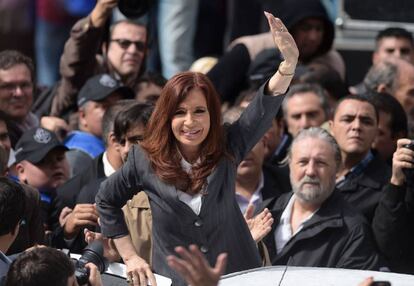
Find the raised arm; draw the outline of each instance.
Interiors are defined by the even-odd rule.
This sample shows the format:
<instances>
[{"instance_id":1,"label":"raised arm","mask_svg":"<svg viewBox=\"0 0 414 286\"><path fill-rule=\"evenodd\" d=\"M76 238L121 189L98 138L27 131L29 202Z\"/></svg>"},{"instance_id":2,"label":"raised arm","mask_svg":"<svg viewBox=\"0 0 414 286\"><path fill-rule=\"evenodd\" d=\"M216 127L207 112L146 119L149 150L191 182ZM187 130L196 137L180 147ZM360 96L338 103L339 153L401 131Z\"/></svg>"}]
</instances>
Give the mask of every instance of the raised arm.
<instances>
[{"instance_id":1,"label":"raised arm","mask_svg":"<svg viewBox=\"0 0 414 286\"><path fill-rule=\"evenodd\" d=\"M299 54L297 47L293 38L284 25L281 20L268 13L264 12L268 20L276 47L280 52L284 60L280 63L279 67L275 67L275 72L268 82L259 89L258 94L249 105L239 118L228 130L228 149L234 156L237 165L253 147L263 136L270 127L282 103L283 96L278 96L284 94L288 88L293 77Z\"/></svg>"},{"instance_id":2,"label":"raised arm","mask_svg":"<svg viewBox=\"0 0 414 286\"><path fill-rule=\"evenodd\" d=\"M102 233L106 237L112 238L116 248L125 263L128 278L131 285L147 285L147 281L156 286L155 278L148 263L143 259L138 256L127 227L122 209L126 202L134 196L141 187L142 184L139 172L135 163L145 164L143 151L138 147L134 146L129 153L127 162L123 167L101 184L101 187L96 197L97 208L100 215L101 229Z\"/></svg>"},{"instance_id":3,"label":"raised arm","mask_svg":"<svg viewBox=\"0 0 414 286\"><path fill-rule=\"evenodd\" d=\"M292 36L287 29L280 19L274 17L272 14L265 12L271 31L275 44L278 49L281 53L284 60L281 63L275 73L268 82L267 91L274 95L284 94L286 91L293 77L298 60L299 52L295 42Z\"/></svg>"},{"instance_id":4,"label":"raised arm","mask_svg":"<svg viewBox=\"0 0 414 286\"><path fill-rule=\"evenodd\" d=\"M72 28L69 38L65 44L64 50L60 60L60 66L61 82L53 99L51 113L52 116L59 116L70 108L75 104L77 94L88 78L97 73L104 71L96 59L96 55L99 51L104 33L105 25L111 14L112 10L117 4L119 0L98 0L96 5L89 16L78 21Z\"/></svg>"}]
</instances>

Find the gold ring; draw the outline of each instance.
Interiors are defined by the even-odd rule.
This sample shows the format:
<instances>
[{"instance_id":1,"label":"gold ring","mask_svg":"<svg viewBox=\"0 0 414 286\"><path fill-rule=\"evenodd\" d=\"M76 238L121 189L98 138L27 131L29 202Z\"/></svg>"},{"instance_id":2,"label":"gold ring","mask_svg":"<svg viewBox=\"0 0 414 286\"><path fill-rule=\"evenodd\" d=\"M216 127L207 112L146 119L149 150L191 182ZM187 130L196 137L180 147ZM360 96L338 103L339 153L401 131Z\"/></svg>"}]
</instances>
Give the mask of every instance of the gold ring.
<instances>
[{"instance_id":1,"label":"gold ring","mask_svg":"<svg viewBox=\"0 0 414 286\"><path fill-rule=\"evenodd\" d=\"M126 278L126 282L129 284L133 284L133 276L129 276Z\"/></svg>"}]
</instances>

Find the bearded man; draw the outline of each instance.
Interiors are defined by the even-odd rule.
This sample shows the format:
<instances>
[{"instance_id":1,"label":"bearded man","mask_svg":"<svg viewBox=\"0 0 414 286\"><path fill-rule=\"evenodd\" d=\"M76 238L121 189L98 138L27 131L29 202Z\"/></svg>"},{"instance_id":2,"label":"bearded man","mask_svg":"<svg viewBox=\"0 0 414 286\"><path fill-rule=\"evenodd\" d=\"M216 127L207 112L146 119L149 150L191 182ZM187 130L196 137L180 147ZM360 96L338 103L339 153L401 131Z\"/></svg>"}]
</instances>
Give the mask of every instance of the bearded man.
<instances>
[{"instance_id":1,"label":"bearded man","mask_svg":"<svg viewBox=\"0 0 414 286\"><path fill-rule=\"evenodd\" d=\"M369 225L356 209L346 203L342 197L341 193L335 191L335 178L341 163L341 152L334 138L326 131L320 128L313 127L299 132L292 143L289 155L290 179L293 190L270 202L267 206L271 211L275 220L272 231L266 236L264 240L270 254L272 265L304 266L378 270L384 265L377 253Z\"/></svg>"}]
</instances>

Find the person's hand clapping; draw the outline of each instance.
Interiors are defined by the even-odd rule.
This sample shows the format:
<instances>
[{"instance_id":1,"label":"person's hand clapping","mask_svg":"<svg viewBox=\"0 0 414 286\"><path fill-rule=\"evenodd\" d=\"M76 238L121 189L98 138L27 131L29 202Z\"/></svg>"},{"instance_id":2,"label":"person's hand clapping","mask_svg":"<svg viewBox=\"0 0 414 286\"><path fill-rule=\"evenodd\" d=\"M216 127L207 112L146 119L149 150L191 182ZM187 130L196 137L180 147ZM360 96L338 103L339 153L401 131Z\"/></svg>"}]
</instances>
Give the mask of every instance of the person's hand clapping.
<instances>
[{"instance_id":1,"label":"person's hand clapping","mask_svg":"<svg viewBox=\"0 0 414 286\"><path fill-rule=\"evenodd\" d=\"M274 220L270 212L267 208L257 215L253 217L254 211L254 207L251 203L245 212L244 217L248 226L252 236L256 243L262 240L271 230L272 225Z\"/></svg>"}]
</instances>

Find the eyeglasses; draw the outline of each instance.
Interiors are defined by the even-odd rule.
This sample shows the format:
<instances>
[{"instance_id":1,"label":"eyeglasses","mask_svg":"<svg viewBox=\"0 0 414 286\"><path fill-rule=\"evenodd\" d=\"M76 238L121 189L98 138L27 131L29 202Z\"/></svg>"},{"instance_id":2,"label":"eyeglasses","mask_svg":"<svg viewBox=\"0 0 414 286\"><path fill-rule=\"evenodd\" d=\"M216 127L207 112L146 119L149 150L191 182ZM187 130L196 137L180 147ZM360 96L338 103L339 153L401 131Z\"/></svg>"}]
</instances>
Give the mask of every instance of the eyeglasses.
<instances>
[{"instance_id":1,"label":"eyeglasses","mask_svg":"<svg viewBox=\"0 0 414 286\"><path fill-rule=\"evenodd\" d=\"M12 92L19 88L24 91L29 91L33 88L33 84L30 82L23 82L21 83L6 83L0 84L0 90L6 91L8 92Z\"/></svg>"},{"instance_id":2,"label":"eyeglasses","mask_svg":"<svg viewBox=\"0 0 414 286\"><path fill-rule=\"evenodd\" d=\"M144 51L146 46L144 42L140 41L132 41L125 39L112 39L111 42L117 42L120 47L125 50L129 48L131 44L134 44L137 50L141 52L143 52Z\"/></svg>"}]
</instances>

